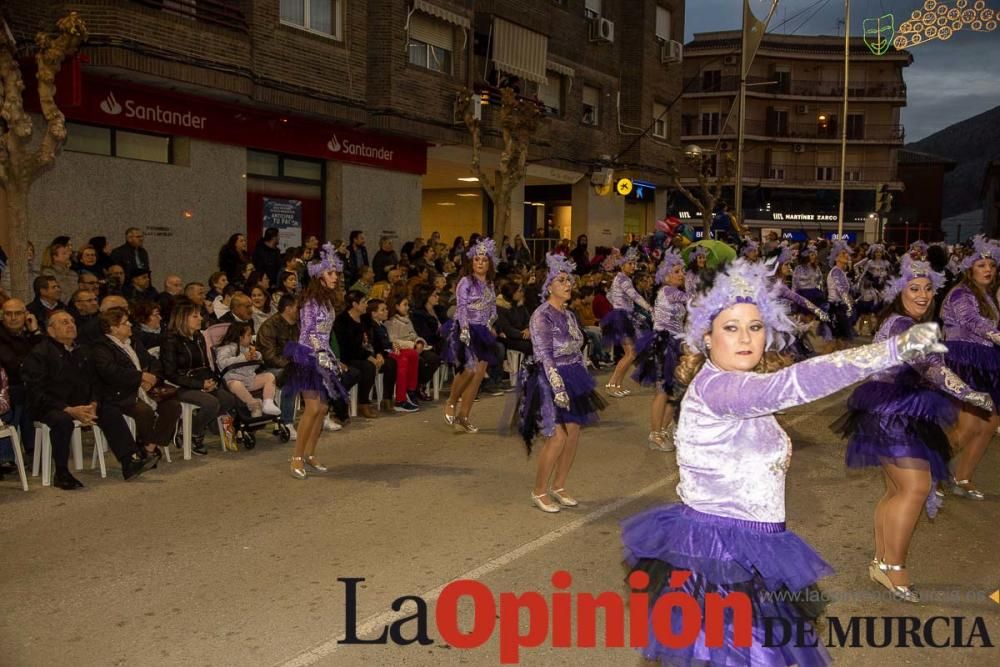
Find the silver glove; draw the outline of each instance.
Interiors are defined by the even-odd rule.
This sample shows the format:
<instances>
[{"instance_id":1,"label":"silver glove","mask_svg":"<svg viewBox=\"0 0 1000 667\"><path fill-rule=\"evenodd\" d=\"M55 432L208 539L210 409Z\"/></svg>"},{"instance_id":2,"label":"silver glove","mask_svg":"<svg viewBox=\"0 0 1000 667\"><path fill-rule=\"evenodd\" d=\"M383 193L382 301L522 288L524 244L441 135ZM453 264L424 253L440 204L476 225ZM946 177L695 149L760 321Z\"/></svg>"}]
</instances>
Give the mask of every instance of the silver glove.
<instances>
[{"instance_id":1,"label":"silver glove","mask_svg":"<svg viewBox=\"0 0 1000 667\"><path fill-rule=\"evenodd\" d=\"M824 322L829 322L829 317L821 308L816 308L813 312L816 317L820 320Z\"/></svg>"},{"instance_id":2,"label":"silver glove","mask_svg":"<svg viewBox=\"0 0 1000 667\"><path fill-rule=\"evenodd\" d=\"M319 351L317 354L317 360L321 368L331 371L335 370L335 365L332 360L330 355L325 351Z\"/></svg>"},{"instance_id":3,"label":"silver glove","mask_svg":"<svg viewBox=\"0 0 1000 667\"><path fill-rule=\"evenodd\" d=\"M996 345L1000 345L1000 332L995 331L987 334L987 338Z\"/></svg>"},{"instance_id":4,"label":"silver glove","mask_svg":"<svg viewBox=\"0 0 1000 667\"><path fill-rule=\"evenodd\" d=\"M471 336L468 328L461 329L459 338L462 343L468 345L471 341Z\"/></svg>"},{"instance_id":5,"label":"silver glove","mask_svg":"<svg viewBox=\"0 0 1000 667\"><path fill-rule=\"evenodd\" d=\"M564 391L560 391L555 394L554 399L555 405L560 408L565 409L569 409L570 405L570 400L567 392Z\"/></svg>"},{"instance_id":6,"label":"silver glove","mask_svg":"<svg viewBox=\"0 0 1000 667\"><path fill-rule=\"evenodd\" d=\"M940 341L940 329L936 323L924 323L915 325L899 336L897 340L899 355L901 359L908 362L933 353L947 353L947 348Z\"/></svg>"},{"instance_id":7,"label":"silver glove","mask_svg":"<svg viewBox=\"0 0 1000 667\"><path fill-rule=\"evenodd\" d=\"M964 397L964 402L980 409L988 413L992 413L994 409L994 404L991 396L985 392L973 391Z\"/></svg>"}]
</instances>

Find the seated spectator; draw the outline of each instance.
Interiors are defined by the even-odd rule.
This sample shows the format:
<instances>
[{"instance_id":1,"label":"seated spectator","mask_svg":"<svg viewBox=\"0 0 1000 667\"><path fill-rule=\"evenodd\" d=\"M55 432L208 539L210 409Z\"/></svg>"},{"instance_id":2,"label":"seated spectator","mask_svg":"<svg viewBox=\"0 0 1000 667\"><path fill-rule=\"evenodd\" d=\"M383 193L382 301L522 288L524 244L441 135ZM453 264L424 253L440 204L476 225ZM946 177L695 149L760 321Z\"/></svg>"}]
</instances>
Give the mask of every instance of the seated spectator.
<instances>
[{"instance_id":1,"label":"seated spectator","mask_svg":"<svg viewBox=\"0 0 1000 667\"><path fill-rule=\"evenodd\" d=\"M98 402L92 377L93 369L85 348L76 345L76 327L71 314L61 310L51 314L47 323L47 335L24 359L22 372L29 398L29 406L34 419L48 425L55 469L52 485L69 491L83 486L69 471L68 463L71 439L75 429L74 420L85 426L96 425L102 430L112 451L121 464L124 479L129 480L142 473L156 461L151 458L143 458L137 448L120 408L112 402Z\"/></svg>"},{"instance_id":2,"label":"seated spectator","mask_svg":"<svg viewBox=\"0 0 1000 667\"><path fill-rule=\"evenodd\" d=\"M94 273L85 270L78 273L77 290L87 290L99 295L101 287L99 277Z\"/></svg>"},{"instance_id":3,"label":"seated spectator","mask_svg":"<svg viewBox=\"0 0 1000 667\"><path fill-rule=\"evenodd\" d=\"M290 295L283 295L278 302L276 312L258 327L256 342L266 369L275 375L278 387L282 386L284 371L290 362L283 352L286 344L291 341L297 341L299 337L299 329L298 304L296 299ZM295 406L295 394L282 390L280 404L282 420L291 432L291 439L295 440L297 436L294 426Z\"/></svg>"},{"instance_id":4,"label":"seated spectator","mask_svg":"<svg viewBox=\"0 0 1000 667\"><path fill-rule=\"evenodd\" d=\"M113 264L105 270L105 278L102 292L102 296L123 294L122 293L126 280L125 270L121 265Z\"/></svg>"},{"instance_id":5,"label":"seated spectator","mask_svg":"<svg viewBox=\"0 0 1000 667\"><path fill-rule=\"evenodd\" d=\"M529 357L533 353L529 328L531 313L524 304L525 297L523 288L513 282L507 282L501 289L501 298L497 298L497 312L498 318L496 324L497 335L502 337L502 343L506 348L515 350Z\"/></svg>"},{"instance_id":6,"label":"seated spectator","mask_svg":"<svg viewBox=\"0 0 1000 667\"><path fill-rule=\"evenodd\" d=\"M73 316L76 323L78 344L88 346L98 341L103 335L98 317L99 307L97 294L91 291L77 290L72 296L67 311Z\"/></svg>"},{"instance_id":7,"label":"seated spectator","mask_svg":"<svg viewBox=\"0 0 1000 667\"><path fill-rule=\"evenodd\" d=\"M97 265L99 269L99 275L104 275L109 267L115 263L107 249L109 245L105 236L97 236L91 238L86 245L93 247L97 254Z\"/></svg>"},{"instance_id":8,"label":"seated spectator","mask_svg":"<svg viewBox=\"0 0 1000 667\"><path fill-rule=\"evenodd\" d=\"M293 296L297 295L299 286L297 272L286 270L281 272L277 287L271 296L271 304L273 308L277 308L278 303L283 295L289 295Z\"/></svg>"},{"instance_id":9,"label":"seated spectator","mask_svg":"<svg viewBox=\"0 0 1000 667\"><path fill-rule=\"evenodd\" d=\"M129 279L129 283L123 289L121 294L131 301L140 300L147 300L154 301L158 300L159 296L158 292L151 285L151 278L149 268L144 269L138 269L132 273Z\"/></svg>"},{"instance_id":10,"label":"seated spectator","mask_svg":"<svg viewBox=\"0 0 1000 667\"><path fill-rule=\"evenodd\" d=\"M181 406L174 390L153 391L163 382L157 373L160 363L149 355L143 345L133 343L133 327L127 311L121 308L112 308L100 314L99 319L103 337L90 348L98 398L101 402L114 404L125 414L134 419L136 424L136 441L144 457L153 457L155 463L161 456L159 447L169 447L181 414Z\"/></svg>"},{"instance_id":11,"label":"seated spectator","mask_svg":"<svg viewBox=\"0 0 1000 667\"><path fill-rule=\"evenodd\" d=\"M35 299L27 305L27 309L36 319L40 327L44 328L50 313L62 308L62 291L59 283L54 277L47 275L40 275L33 280L33 288Z\"/></svg>"},{"instance_id":12,"label":"seated spectator","mask_svg":"<svg viewBox=\"0 0 1000 667\"><path fill-rule=\"evenodd\" d=\"M374 272L372 268L368 266L362 266L359 270L359 278L350 288L350 290L359 291L367 297L374 283Z\"/></svg>"},{"instance_id":13,"label":"seated spectator","mask_svg":"<svg viewBox=\"0 0 1000 667\"><path fill-rule=\"evenodd\" d=\"M163 290L160 294L158 300L160 312L164 320L168 320L173 306L177 299L183 296L184 292L184 288L181 277L175 274L168 274L164 280Z\"/></svg>"},{"instance_id":14,"label":"seated spectator","mask_svg":"<svg viewBox=\"0 0 1000 667\"><path fill-rule=\"evenodd\" d=\"M271 282L268 275L258 270L252 270L247 276L242 283L242 287L239 291L249 295L255 287L260 287L265 293L269 292L271 286Z\"/></svg>"},{"instance_id":15,"label":"seated spectator","mask_svg":"<svg viewBox=\"0 0 1000 667\"><path fill-rule=\"evenodd\" d=\"M410 300L405 298L394 305L394 315L385 324L392 344L401 350L414 349L417 353L419 358L418 375L418 388L415 397L420 401L428 401L432 399L422 388L430 381L440 365L440 356L432 350L428 342L417 334L410 317Z\"/></svg>"},{"instance_id":16,"label":"seated spectator","mask_svg":"<svg viewBox=\"0 0 1000 667\"><path fill-rule=\"evenodd\" d=\"M250 294L250 299L252 306L252 320L253 330L257 331L260 327L274 312L271 300L265 290L258 286L253 288Z\"/></svg>"},{"instance_id":17,"label":"seated spectator","mask_svg":"<svg viewBox=\"0 0 1000 667\"><path fill-rule=\"evenodd\" d=\"M226 274L221 271L219 271L212 274L209 279L209 290L205 297L208 302L214 302L217 298L221 296L226 286L230 285L230 282Z\"/></svg>"},{"instance_id":18,"label":"seated spectator","mask_svg":"<svg viewBox=\"0 0 1000 667\"><path fill-rule=\"evenodd\" d=\"M100 303L100 312L105 312L113 308L120 308L125 310L129 310L129 303L125 298L119 295L108 295L103 298Z\"/></svg>"},{"instance_id":19,"label":"seated spectator","mask_svg":"<svg viewBox=\"0 0 1000 667\"><path fill-rule=\"evenodd\" d=\"M91 245L85 245L78 253L76 262L73 266L73 270L79 273L88 272L95 276L103 272L98 262L98 255L96 249Z\"/></svg>"},{"instance_id":20,"label":"seated spectator","mask_svg":"<svg viewBox=\"0 0 1000 667\"><path fill-rule=\"evenodd\" d=\"M379 249L372 258L372 267L374 274L374 282L387 281L387 271L398 264L398 257L393 248L393 242L391 238L386 236L382 236L379 241Z\"/></svg>"},{"instance_id":21,"label":"seated spectator","mask_svg":"<svg viewBox=\"0 0 1000 667\"><path fill-rule=\"evenodd\" d=\"M163 319L160 307L155 302L147 301L139 301L134 304L132 309L133 325L133 336L139 340L148 353L155 357L159 357L159 351L166 334L165 329L162 323Z\"/></svg>"},{"instance_id":22,"label":"seated spectator","mask_svg":"<svg viewBox=\"0 0 1000 667\"><path fill-rule=\"evenodd\" d=\"M222 319L229 311L232 298L237 293L237 289L231 285L226 285L220 294L213 299L211 303L211 313L210 318L214 324L223 320Z\"/></svg>"},{"instance_id":23,"label":"seated spectator","mask_svg":"<svg viewBox=\"0 0 1000 667\"><path fill-rule=\"evenodd\" d=\"M441 349L441 337L439 332L442 322L438 318L435 311L439 299L438 294L428 285L420 285L414 291L409 316L418 337L426 341L429 347L440 355Z\"/></svg>"},{"instance_id":24,"label":"seated spectator","mask_svg":"<svg viewBox=\"0 0 1000 667\"><path fill-rule=\"evenodd\" d=\"M254 419L260 418L264 414L272 416L280 415L280 410L274 400L276 392L275 376L269 372L257 372L263 363L261 354L252 344L253 328L251 323L232 323L215 351L217 365L230 392L245 405ZM263 402L251 394L256 391L262 392Z\"/></svg>"},{"instance_id":25,"label":"seated spectator","mask_svg":"<svg viewBox=\"0 0 1000 667\"><path fill-rule=\"evenodd\" d=\"M395 388L395 402L394 411L399 412L415 412L419 410L416 394L418 384L419 356L415 349L403 349L393 344L384 324L388 318L388 308L384 301L377 300L369 300L364 321L374 351L390 358L396 362L397 370ZM384 391L388 392L393 389L387 386Z\"/></svg>"},{"instance_id":26,"label":"seated spectator","mask_svg":"<svg viewBox=\"0 0 1000 667\"><path fill-rule=\"evenodd\" d=\"M78 275L72 268L72 261L73 251L68 237L58 237L50 247L50 257L48 262L43 262L39 275L54 277L59 284L63 298L70 295L77 289Z\"/></svg>"},{"instance_id":27,"label":"seated spectator","mask_svg":"<svg viewBox=\"0 0 1000 667\"><path fill-rule=\"evenodd\" d=\"M236 323L245 323L250 324L252 329L254 324L253 311L253 303L249 296L241 292L235 292L232 296L229 306L229 311L219 318L219 322Z\"/></svg>"},{"instance_id":28,"label":"seated spectator","mask_svg":"<svg viewBox=\"0 0 1000 667\"><path fill-rule=\"evenodd\" d=\"M0 365L0 428L13 423L13 410L10 395L10 387L6 371ZM14 454L12 441L10 437L4 437L0 439L0 480L4 480L4 475L10 465L16 461Z\"/></svg>"},{"instance_id":29,"label":"seated spectator","mask_svg":"<svg viewBox=\"0 0 1000 667\"><path fill-rule=\"evenodd\" d=\"M139 270L147 270L151 268L147 250L143 247L144 235L138 227L131 227L126 230L126 242L112 251L111 256L114 262L122 267L125 276L131 276Z\"/></svg>"},{"instance_id":30,"label":"seated spectator","mask_svg":"<svg viewBox=\"0 0 1000 667\"><path fill-rule=\"evenodd\" d=\"M174 309L168 329L167 337L162 346L160 358L165 379L178 387L178 398L183 402L199 406L193 417L193 451L200 455L208 454L204 442L204 430L214 424L218 415L230 413L235 404L235 399L226 389L219 387L209 363L205 342L201 334L202 318L200 306L189 303L179 303Z\"/></svg>"},{"instance_id":31,"label":"seated spectator","mask_svg":"<svg viewBox=\"0 0 1000 667\"><path fill-rule=\"evenodd\" d=\"M218 269L227 275L229 282L235 283L241 281L243 267L252 261L247 253L247 240L244 234L237 233L230 236L225 245L220 249L218 257Z\"/></svg>"},{"instance_id":32,"label":"seated spectator","mask_svg":"<svg viewBox=\"0 0 1000 667\"><path fill-rule=\"evenodd\" d=\"M367 419L375 419L379 411L371 407L371 395L377 374L383 373L383 387L389 390L395 386L396 365L393 359L375 350L368 339L362 319L366 312L367 301L362 293L350 290L345 296L346 309L340 311L335 320L333 330L339 345L339 360L359 372L358 413Z\"/></svg>"},{"instance_id":33,"label":"seated spectator","mask_svg":"<svg viewBox=\"0 0 1000 667\"><path fill-rule=\"evenodd\" d=\"M581 330L587 338L586 351L591 362L595 368L600 369L602 363L610 362L610 357L606 355L603 349L603 342L602 331L594 314L591 306L593 298L593 288L585 287L578 291L573 291L570 307L576 317Z\"/></svg>"},{"instance_id":34,"label":"seated spectator","mask_svg":"<svg viewBox=\"0 0 1000 667\"><path fill-rule=\"evenodd\" d=\"M211 314L206 297L206 286L199 282L192 282L185 285L183 296L189 302L197 306L203 318L203 328L206 327ZM170 318L164 318L166 322L172 321L172 312Z\"/></svg>"},{"instance_id":35,"label":"seated spectator","mask_svg":"<svg viewBox=\"0 0 1000 667\"><path fill-rule=\"evenodd\" d=\"M4 421L19 427L23 446L27 453L33 453L34 437L33 421L27 407L28 400L21 372L21 363L32 348L43 340L44 336L34 315L28 312L23 301L16 299L8 299L2 303L2 323L0 323L0 366L6 371L13 414ZM13 460L13 453L0 450L0 460ZM6 453L10 453L10 459L4 457Z\"/></svg>"}]
</instances>

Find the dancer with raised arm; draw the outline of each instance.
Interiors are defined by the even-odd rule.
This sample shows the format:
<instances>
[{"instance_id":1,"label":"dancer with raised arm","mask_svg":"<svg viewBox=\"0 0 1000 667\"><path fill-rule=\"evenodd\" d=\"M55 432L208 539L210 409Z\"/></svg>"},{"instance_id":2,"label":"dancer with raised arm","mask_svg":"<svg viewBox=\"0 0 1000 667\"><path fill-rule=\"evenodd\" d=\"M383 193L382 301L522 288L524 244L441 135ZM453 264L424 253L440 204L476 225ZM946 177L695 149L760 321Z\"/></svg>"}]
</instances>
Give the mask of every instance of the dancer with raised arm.
<instances>
[{"instance_id":1,"label":"dancer with raised arm","mask_svg":"<svg viewBox=\"0 0 1000 667\"><path fill-rule=\"evenodd\" d=\"M851 284L847 273L850 267L851 255L850 249L846 241L834 241L829 257L835 262L827 276L827 297L830 304L830 313L834 337L841 346L846 346L854 337L853 326L857 316L857 312L851 290Z\"/></svg>"},{"instance_id":2,"label":"dancer with raised arm","mask_svg":"<svg viewBox=\"0 0 1000 667\"><path fill-rule=\"evenodd\" d=\"M653 315L653 330L640 336L636 346L636 369L632 379L645 386L656 386L656 391L651 408L651 428L648 438L648 446L652 449L666 452L673 451L674 411L670 401L674 390L674 371L680 358L686 312L687 294L682 290L685 280L685 269L683 259L676 250L668 249L665 253L656 274L656 283L662 285L656 297Z\"/></svg>"},{"instance_id":3,"label":"dancer with raised arm","mask_svg":"<svg viewBox=\"0 0 1000 667\"><path fill-rule=\"evenodd\" d=\"M678 364L678 381L691 379L682 403L676 437L680 503L654 508L624 522L622 535L627 563L633 568L631 583L651 594L656 597L676 589L695 598L704 616L707 594L743 593L751 599L744 606L735 598L733 613L726 612L722 646L708 647L704 628L689 646L678 648L659 643L651 629L644 657L672 665L821 665L830 660L812 625L823 609L814 585L833 570L810 546L785 527L785 478L792 456L791 442L772 413L820 399L878 372L933 352L942 352L936 324L918 324L902 335L882 342L815 358L770 373L774 359L764 351L782 349L795 330L764 266L737 260L715 278L712 286L689 304L685 341L689 351ZM802 638L782 646L765 646L765 617L780 618ZM734 632L742 622L751 623L751 647L735 646ZM670 620L675 636L683 633L685 611L673 605Z\"/></svg>"},{"instance_id":4,"label":"dancer with raised arm","mask_svg":"<svg viewBox=\"0 0 1000 667\"><path fill-rule=\"evenodd\" d=\"M637 291L632 281L632 276L635 271L638 258L638 249L631 247L616 261L620 262L620 272L616 274L606 295L613 309L600 321L605 347L621 346L623 354L615 367L605 388L612 397L620 398L630 395L631 391L623 388L621 384L629 368L635 359L635 344L636 332L633 320L633 310L636 305L651 313L652 307Z\"/></svg>"},{"instance_id":5,"label":"dancer with raised arm","mask_svg":"<svg viewBox=\"0 0 1000 667\"><path fill-rule=\"evenodd\" d=\"M848 467L882 466L886 491L875 509L874 522L875 554L869 566L869 578L888 589L900 601L919 602L919 594L910 584L905 565L910 542L922 509L926 503L928 516L935 516L941 501L934 492L933 483L948 479L947 461L951 457L948 437L943 429L951 426L957 418L959 401L988 415L994 408L989 394L973 390L946 366L942 355L934 354L877 374L854 390L848 402L849 413L834 426L850 438L846 458ZM890 303L873 341L880 342L903 334L917 323L931 321L935 293L945 280L925 262L912 260L907 254L903 257L901 275L886 286L885 297Z\"/></svg>"}]
</instances>

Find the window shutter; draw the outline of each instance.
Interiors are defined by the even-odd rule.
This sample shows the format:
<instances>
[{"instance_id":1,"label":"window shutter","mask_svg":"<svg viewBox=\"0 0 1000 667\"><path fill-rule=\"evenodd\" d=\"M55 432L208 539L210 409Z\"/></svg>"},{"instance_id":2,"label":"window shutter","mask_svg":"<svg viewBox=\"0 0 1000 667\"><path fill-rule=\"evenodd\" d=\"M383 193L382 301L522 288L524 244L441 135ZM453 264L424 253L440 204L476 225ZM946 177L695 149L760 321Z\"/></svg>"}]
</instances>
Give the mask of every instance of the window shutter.
<instances>
[{"instance_id":1,"label":"window shutter","mask_svg":"<svg viewBox=\"0 0 1000 667\"><path fill-rule=\"evenodd\" d=\"M452 27L444 22L422 14L415 14L410 18L409 33L411 39L449 51L454 51L454 43Z\"/></svg>"}]
</instances>

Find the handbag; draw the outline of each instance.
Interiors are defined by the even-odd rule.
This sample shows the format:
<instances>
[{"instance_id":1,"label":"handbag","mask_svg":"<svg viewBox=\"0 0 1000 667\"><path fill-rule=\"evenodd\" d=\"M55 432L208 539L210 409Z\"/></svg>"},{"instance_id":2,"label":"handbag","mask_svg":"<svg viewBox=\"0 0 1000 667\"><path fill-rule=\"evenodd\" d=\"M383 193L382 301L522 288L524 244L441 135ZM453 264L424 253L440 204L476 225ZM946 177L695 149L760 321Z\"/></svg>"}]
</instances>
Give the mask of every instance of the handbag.
<instances>
[{"instance_id":1,"label":"handbag","mask_svg":"<svg viewBox=\"0 0 1000 667\"><path fill-rule=\"evenodd\" d=\"M178 390L177 388L168 384L161 383L148 390L147 393L150 398L158 403L161 403L177 397Z\"/></svg>"}]
</instances>

